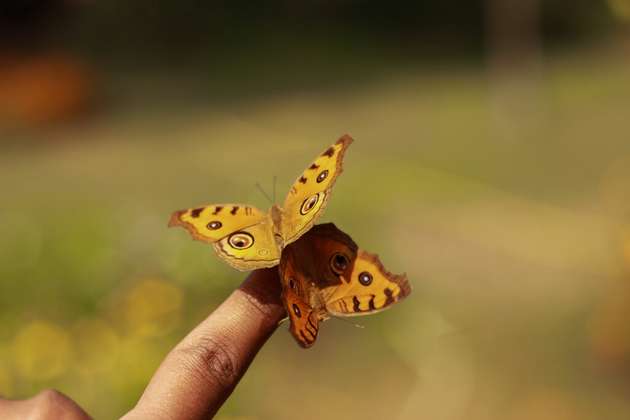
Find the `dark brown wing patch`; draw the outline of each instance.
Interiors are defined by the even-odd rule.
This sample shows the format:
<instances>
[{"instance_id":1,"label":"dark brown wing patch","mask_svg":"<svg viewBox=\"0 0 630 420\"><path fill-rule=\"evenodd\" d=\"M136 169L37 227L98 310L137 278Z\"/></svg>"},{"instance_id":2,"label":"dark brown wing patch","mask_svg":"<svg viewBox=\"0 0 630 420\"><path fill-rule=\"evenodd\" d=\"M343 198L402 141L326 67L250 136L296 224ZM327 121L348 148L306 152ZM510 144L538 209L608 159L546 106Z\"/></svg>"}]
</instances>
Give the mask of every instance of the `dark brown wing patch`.
<instances>
[{"instance_id":1,"label":"dark brown wing patch","mask_svg":"<svg viewBox=\"0 0 630 420\"><path fill-rule=\"evenodd\" d=\"M327 223L314 226L297 241L287 245L283 251L283 260L291 259L300 263L300 270L308 278L315 282L316 287L320 289L331 286L339 285L344 281L350 281L353 266L351 262L355 260L358 250L356 243L346 234L340 230L332 223ZM343 256L348 263L342 267L334 267L335 261L332 257L338 255Z\"/></svg>"},{"instance_id":2,"label":"dark brown wing patch","mask_svg":"<svg viewBox=\"0 0 630 420\"><path fill-rule=\"evenodd\" d=\"M322 155L323 156L327 156L331 158L334 156L335 150L333 147L329 147Z\"/></svg>"}]
</instances>

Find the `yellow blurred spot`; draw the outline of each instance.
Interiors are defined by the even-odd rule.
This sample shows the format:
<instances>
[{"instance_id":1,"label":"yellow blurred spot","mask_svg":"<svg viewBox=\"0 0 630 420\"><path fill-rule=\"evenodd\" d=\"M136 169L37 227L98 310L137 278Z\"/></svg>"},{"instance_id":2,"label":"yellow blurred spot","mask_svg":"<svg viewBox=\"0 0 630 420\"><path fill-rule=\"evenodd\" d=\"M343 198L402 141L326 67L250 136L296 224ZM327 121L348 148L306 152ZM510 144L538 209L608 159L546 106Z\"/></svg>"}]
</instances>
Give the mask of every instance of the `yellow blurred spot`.
<instances>
[{"instance_id":1,"label":"yellow blurred spot","mask_svg":"<svg viewBox=\"0 0 630 420\"><path fill-rule=\"evenodd\" d=\"M155 279L147 279L136 284L128 293L125 303L125 316L127 324L131 331L138 335L147 337L164 335L168 333L180 322L180 310L183 300L183 295L180 289L169 283Z\"/></svg>"},{"instance_id":2,"label":"yellow blurred spot","mask_svg":"<svg viewBox=\"0 0 630 420\"><path fill-rule=\"evenodd\" d=\"M72 355L71 340L69 334L60 327L45 321L34 321L22 329L15 338L13 344L13 356L17 372L27 380L42 381L51 379L63 373L67 370Z\"/></svg>"},{"instance_id":3,"label":"yellow blurred spot","mask_svg":"<svg viewBox=\"0 0 630 420\"><path fill-rule=\"evenodd\" d=\"M8 397L12 396L13 385L11 376L7 370L0 366L0 397Z\"/></svg>"},{"instance_id":4,"label":"yellow blurred spot","mask_svg":"<svg viewBox=\"0 0 630 420\"><path fill-rule=\"evenodd\" d=\"M609 6L615 16L625 21L630 21L630 0L608 0Z\"/></svg>"},{"instance_id":5,"label":"yellow blurred spot","mask_svg":"<svg viewBox=\"0 0 630 420\"><path fill-rule=\"evenodd\" d=\"M79 321L74 325L73 330L75 349L75 366L82 374L91 375L106 372L111 370L118 360L120 352L120 340L118 335L108 323L99 319L85 319Z\"/></svg>"}]
</instances>

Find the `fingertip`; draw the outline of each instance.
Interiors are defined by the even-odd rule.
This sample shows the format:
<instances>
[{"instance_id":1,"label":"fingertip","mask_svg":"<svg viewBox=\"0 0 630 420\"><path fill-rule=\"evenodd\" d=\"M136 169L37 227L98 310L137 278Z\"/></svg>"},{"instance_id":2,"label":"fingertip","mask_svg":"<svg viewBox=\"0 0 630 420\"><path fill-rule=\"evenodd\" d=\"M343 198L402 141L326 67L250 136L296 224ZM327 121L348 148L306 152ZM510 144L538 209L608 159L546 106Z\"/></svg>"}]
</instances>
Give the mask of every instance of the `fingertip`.
<instances>
[{"instance_id":1,"label":"fingertip","mask_svg":"<svg viewBox=\"0 0 630 420\"><path fill-rule=\"evenodd\" d=\"M262 313L264 317L277 324L285 313L281 298L281 284L277 267L256 270L250 273L241 285L239 289L253 306Z\"/></svg>"}]
</instances>

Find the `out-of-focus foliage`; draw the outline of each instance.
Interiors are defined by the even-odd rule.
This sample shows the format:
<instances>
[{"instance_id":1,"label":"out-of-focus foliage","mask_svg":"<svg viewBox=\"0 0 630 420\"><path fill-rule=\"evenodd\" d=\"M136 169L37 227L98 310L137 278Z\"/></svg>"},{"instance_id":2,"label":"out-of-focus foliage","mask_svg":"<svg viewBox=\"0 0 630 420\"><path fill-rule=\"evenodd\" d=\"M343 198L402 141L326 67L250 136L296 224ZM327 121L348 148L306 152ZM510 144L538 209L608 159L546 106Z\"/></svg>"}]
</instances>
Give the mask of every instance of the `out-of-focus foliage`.
<instances>
[{"instance_id":1,"label":"out-of-focus foliage","mask_svg":"<svg viewBox=\"0 0 630 420\"><path fill-rule=\"evenodd\" d=\"M165 226L172 210L210 202L247 202L264 209L269 205L253 186L258 181L270 191L272 175L277 175L279 195L320 149L347 131L355 138L323 221L333 221L365 249L379 253L389 270L407 273L415 289L409 299L388 312L356 320L364 330L334 319L324 324L316 347L304 352L281 325L218 416L224 419L302 418L559 419L626 419L630 414L627 387L630 376L630 334L627 326L630 304L630 147L627 128L630 103L630 48L624 0L566 2L544 1L538 4L540 27L527 56L493 49L484 25L490 2L396 2L387 8L376 2L245 3L149 2L48 2L4 15L6 35L0 55L0 101L0 326L0 394L20 399L50 386L69 394L97 418L114 418L130 408L169 349L226 297L244 277L221 262L209 247Z\"/></svg>"}]
</instances>

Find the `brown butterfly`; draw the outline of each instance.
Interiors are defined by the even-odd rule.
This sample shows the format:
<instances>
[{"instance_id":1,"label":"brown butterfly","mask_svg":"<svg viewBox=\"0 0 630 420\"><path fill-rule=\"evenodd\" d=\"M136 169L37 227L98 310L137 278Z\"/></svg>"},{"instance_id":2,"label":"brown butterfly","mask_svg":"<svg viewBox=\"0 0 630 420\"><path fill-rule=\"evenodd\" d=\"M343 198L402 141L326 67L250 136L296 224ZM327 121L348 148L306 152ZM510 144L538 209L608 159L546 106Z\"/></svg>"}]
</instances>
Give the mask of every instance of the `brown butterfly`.
<instances>
[{"instance_id":1,"label":"brown butterfly","mask_svg":"<svg viewBox=\"0 0 630 420\"><path fill-rule=\"evenodd\" d=\"M392 274L384 268L377 255L361 250L351 238L331 223L315 225L297 241L290 244L283 249L279 268L282 285L282 299L290 320L290 331L299 344L305 348L312 346L316 340L320 322L332 316L350 316L365 315L381 311L409 295L412 290L405 274L399 275Z\"/></svg>"}]
</instances>

